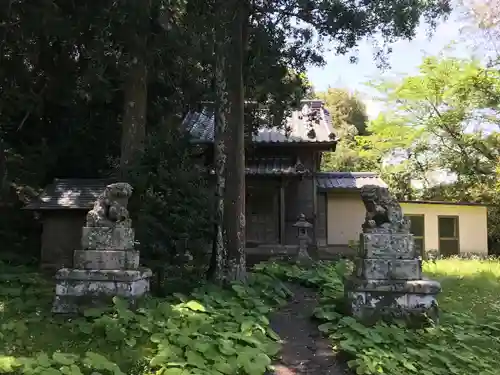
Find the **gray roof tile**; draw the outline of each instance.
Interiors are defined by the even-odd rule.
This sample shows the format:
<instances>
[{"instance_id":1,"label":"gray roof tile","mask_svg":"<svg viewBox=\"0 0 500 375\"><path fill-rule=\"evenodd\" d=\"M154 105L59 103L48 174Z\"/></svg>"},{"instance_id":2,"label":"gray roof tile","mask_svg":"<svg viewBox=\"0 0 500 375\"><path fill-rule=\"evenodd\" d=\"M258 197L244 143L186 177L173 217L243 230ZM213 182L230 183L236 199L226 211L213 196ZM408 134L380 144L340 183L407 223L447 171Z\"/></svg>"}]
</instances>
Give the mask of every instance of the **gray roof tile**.
<instances>
[{"instance_id":1,"label":"gray roof tile","mask_svg":"<svg viewBox=\"0 0 500 375\"><path fill-rule=\"evenodd\" d=\"M336 141L330 114L324 107L321 101L302 101L302 110L297 110L292 112L290 117L286 119L285 125L283 129L272 127L264 127L259 129L253 136L253 142L258 143L301 143L305 142L310 143L331 143ZM214 113L206 107L199 112L192 112L188 113L183 122L185 127L197 141L204 142L213 142L214 138ZM309 120L309 114L317 115L316 119ZM285 132L285 128L289 129L289 132Z\"/></svg>"},{"instance_id":2,"label":"gray roof tile","mask_svg":"<svg viewBox=\"0 0 500 375\"><path fill-rule=\"evenodd\" d=\"M359 189L366 185L374 185L382 187L387 187L387 185L376 173L370 172L323 172L317 174L316 177L317 185L320 190L349 189Z\"/></svg>"},{"instance_id":3,"label":"gray roof tile","mask_svg":"<svg viewBox=\"0 0 500 375\"><path fill-rule=\"evenodd\" d=\"M293 162L292 158L282 157L259 157L255 158L246 159L245 174L248 175L266 175L271 176L298 175L311 174L310 170L301 167ZM215 175L215 170L212 168L207 169L211 175Z\"/></svg>"},{"instance_id":4,"label":"gray roof tile","mask_svg":"<svg viewBox=\"0 0 500 375\"><path fill-rule=\"evenodd\" d=\"M78 209L90 209L97 198L104 190L106 186L114 181L103 179L55 179L53 183L47 186L43 192L37 200L32 202L25 207L25 209L38 210Z\"/></svg>"},{"instance_id":5,"label":"gray roof tile","mask_svg":"<svg viewBox=\"0 0 500 375\"><path fill-rule=\"evenodd\" d=\"M39 199L27 205L24 209L37 210L80 209L91 209L93 204L99 195L102 193L106 186L114 181L106 179L55 179L53 183L47 186L43 193L40 195ZM319 190L350 189L358 189L365 185L373 184L378 186L387 187L384 181L381 180L376 173L368 172L328 172L315 174ZM257 158L248 160L246 170L246 175L294 175L302 173L306 173L309 171L298 171L295 166L292 159L288 158Z\"/></svg>"},{"instance_id":6,"label":"gray roof tile","mask_svg":"<svg viewBox=\"0 0 500 375\"><path fill-rule=\"evenodd\" d=\"M249 159L246 164L246 171L245 171L247 175L294 175L308 173L308 170L297 170L296 166L291 158L269 157L267 158L261 158Z\"/></svg>"}]
</instances>

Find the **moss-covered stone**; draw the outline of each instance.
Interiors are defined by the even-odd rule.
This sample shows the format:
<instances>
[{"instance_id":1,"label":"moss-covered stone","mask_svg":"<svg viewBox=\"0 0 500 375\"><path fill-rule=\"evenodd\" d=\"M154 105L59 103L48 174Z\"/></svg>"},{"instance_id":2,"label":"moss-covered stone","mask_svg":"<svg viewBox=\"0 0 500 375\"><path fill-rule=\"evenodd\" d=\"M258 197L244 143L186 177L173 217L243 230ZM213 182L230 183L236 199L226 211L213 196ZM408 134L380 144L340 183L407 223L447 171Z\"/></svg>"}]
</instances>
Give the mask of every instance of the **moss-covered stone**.
<instances>
[{"instance_id":1,"label":"moss-covered stone","mask_svg":"<svg viewBox=\"0 0 500 375\"><path fill-rule=\"evenodd\" d=\"M104 194L96 202L93 209L87 216L87 226L82 229L82 246L84 250L74 250L74 269L66 268L60 269L56 274L56 294L53 305L53 313L74 313L104 300L109 302L113 296L118 296L134 300L143 296L149 292L152 273L151 269L139 267L139 252L134 250L134 231L130 226L126 205L132 191L130 185L123 183L108 185Z\"/></svg>"},{"instance_id":2,"label":"moss-covered stone","mask_svg":"<svg viewBox=\"0 0 500 375\"><path fill-rule=\"evenodd\" d=\"M380 320L392 321L401 320L411 326L420 325L425 321L432 320L438 322L438 307L436 296L441 290L440 282L422 279L422 264L415 251L413 236L409 232L409 226L403 216L400 205L386 190L382 191L378 187L368 186L362 190L362 196L367 212L363 232L360 236L358 255L352 275L345 279L344 290L346 304L351 314L366 324L372 324Z\"/></svg>"},{"instance_id":3,"label":"moss-covered stone","mask_svg":"<svg viewBox=\"0 0 500 375\"><path fill-rule=\"evenodd\" d=\"M82 227L82 249L101 250L130 250L134 249L134 231L132 228L112 227Z\"/></svg>"},{"instance_id":4,"label":"moss-covered stone","mask_svg":"<svg viewBox=\"0 0 500 375\"><path fill-rule=\"evenodd\" d=\"M118 270L136 270L139 266L140 255L139 251L129 250L74 250L74 267L78 269Z\"/></svg>"}]
</instances>

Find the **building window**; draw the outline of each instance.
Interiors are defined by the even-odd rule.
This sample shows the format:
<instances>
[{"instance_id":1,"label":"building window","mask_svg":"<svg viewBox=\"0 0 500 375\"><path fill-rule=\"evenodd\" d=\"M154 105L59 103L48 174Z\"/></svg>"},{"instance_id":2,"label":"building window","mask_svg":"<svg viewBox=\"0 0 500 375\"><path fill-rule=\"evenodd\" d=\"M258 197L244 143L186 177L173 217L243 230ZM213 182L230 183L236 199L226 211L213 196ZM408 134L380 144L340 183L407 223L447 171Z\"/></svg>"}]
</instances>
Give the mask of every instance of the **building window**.
<instances>
[{"instance_id":1,"label":"building window","mask_svg":"<svg viewBox=\"0 0 500 375\"><path fill-rule=\"evenodd\" d=\"M424 242L425 234L425 215L405 215L406 218L410 220L411 224L410 228L410 232L413 234L414 242L417 254L423 256L425 249L425 240Z\"/></svg>"},{"instance_id":2,"label":"building window","mask_svg":"<svg viewBox=\"0 0 500 375\"><path fill-rule=\"evenodd\" d=\"M459 254L459 220L458 216L439 216L438 219L439 243L439 251L442 256L450 256Z\"/></svg>"}]
</instances>

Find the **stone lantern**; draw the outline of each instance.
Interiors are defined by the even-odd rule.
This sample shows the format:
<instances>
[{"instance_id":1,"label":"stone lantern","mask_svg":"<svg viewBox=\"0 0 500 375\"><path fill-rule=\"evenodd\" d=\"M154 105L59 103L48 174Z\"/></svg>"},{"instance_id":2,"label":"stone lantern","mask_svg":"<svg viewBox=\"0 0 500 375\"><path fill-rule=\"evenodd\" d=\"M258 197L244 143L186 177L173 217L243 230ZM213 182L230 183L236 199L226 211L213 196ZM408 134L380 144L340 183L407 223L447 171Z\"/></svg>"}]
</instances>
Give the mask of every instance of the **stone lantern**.
<instances>
[{"instance_id":1,"label":"stone lantern","mask_svg":"<svg viewBox=\"0 0 500 375\"><path fill-rule=\"evenodd\" d=\"M313 226L312 224L307 221L304 214L300 214L297 222L292 226L298 229L297 235L298 241L298 251L296 257L297 262L304 261L310 261L312 260L307 250L309 237L308 232Z\"/></svg>"}]
</instances>

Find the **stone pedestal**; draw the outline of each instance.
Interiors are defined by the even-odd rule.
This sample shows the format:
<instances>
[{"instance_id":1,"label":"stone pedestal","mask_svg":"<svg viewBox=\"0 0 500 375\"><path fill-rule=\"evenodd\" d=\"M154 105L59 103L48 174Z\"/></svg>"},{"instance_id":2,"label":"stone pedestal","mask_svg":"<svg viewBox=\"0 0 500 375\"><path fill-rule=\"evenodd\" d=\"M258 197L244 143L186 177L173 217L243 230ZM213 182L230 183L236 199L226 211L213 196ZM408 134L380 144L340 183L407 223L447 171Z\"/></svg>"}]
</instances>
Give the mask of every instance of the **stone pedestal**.
<instances>
[{"instance_id":1,"label":"stone pedestal","mask_svg":"<svg viewBox=\"0 0 500 375\"><path fill-rule=\"evenodd\" d=\"M82 231L82 250L74 250L74 269L64 268L59 270L56 274L56 293L52 311L56 313L75 313L80 312L86 308L110 303L113 296L125 297L133 304L136 299L148 293L150 288L149 279L152 275L152 270L139 267L139 261L140 255L138 251L133 250L134 240L134 232L132 228L113 227L84 227Z\"/></svg>"},{"instance_id":2,"label":"stone pedestal","mask_svg":"<svg viewBox=\"0 0 500 375\"><path fill-rule=\"evenodd\" d=\"M83 227L82 232L82 249L103 250L117 249L120 250L134 250L134 231L132 228L116 227Z\"/></svg>"},{"instance_id":3,"label":"stone pedestal","mask_svg":"<svg viewBox=\"0 0 500 375\"><path fill-rule=\"evenodd\" d=\"M361 233L360 238L360 244L353 274L345 279L345 293L352 315L362 321L369 324L381 320L392 320L396 318L402 318L410 324L419 324L428 317L435 321L438 321L438 308L436 296L441 290L440 282L423 279L421 261L417 256L414 248L413 235L406 233L392 233L388 231L384 233Z\"/></svg>"}]
</instances>

